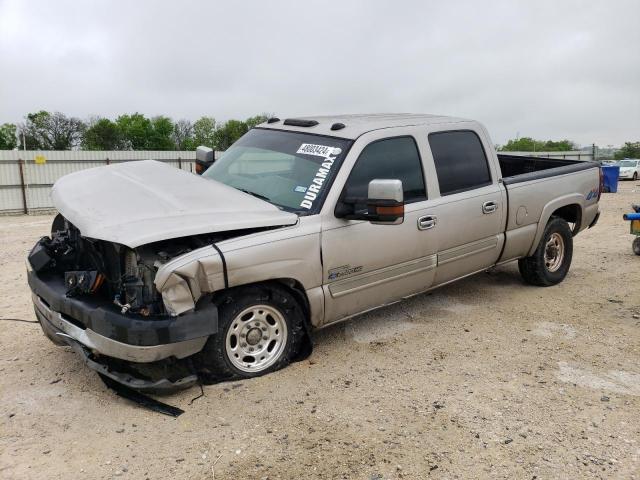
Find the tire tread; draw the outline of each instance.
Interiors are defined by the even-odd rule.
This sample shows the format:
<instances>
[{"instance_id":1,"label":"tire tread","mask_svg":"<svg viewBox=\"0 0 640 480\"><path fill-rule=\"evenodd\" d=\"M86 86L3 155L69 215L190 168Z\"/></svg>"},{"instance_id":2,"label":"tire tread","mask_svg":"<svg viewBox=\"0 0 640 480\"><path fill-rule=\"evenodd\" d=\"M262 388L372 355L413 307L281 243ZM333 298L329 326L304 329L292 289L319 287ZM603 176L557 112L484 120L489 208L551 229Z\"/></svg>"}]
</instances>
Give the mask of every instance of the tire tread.
<instances>
[{"instance_id":1,"label":"tire tread","mask_svg":"<svg viewBox=\"0 0 640 480\"><path fill-rule=\"evenodd\" d=\"M304 318L303 310L293 295L284 287L276 283L269 283L233 288L217 299L218 309L218 333L210 337L205 346L202 353L202 363L206 369L209 377L217 381L250 378L263 375L280 369L288 365L295 357L302 343L305 333L303 322ZM287 341L288 347L278 361L263 371L256 373L242 372L233 367L226 357L225 347L226 335L226 329L237 313L252 303L262 302L271 304L281 310L289 328Z\"/></svg>"},{"instance_id":2,"label":"tire tread","mask_svg":"<svg viewBox=\"0 0 640 480\"><path fill-rule=\"evenodd\" d=\"M518 265L521 276L527 283L537 286L550 286L555 285L563 281L570 267L573 252L572 233L568 223L563 219L553 215L548 222L538 245L533 255L518 260ZM565 256L562 264L560 268L560 273L556 272L552 273L547 271L544 260L545 246L550 233L558 232L564 236L565 244Z\"/></svg>"}]
</instances>

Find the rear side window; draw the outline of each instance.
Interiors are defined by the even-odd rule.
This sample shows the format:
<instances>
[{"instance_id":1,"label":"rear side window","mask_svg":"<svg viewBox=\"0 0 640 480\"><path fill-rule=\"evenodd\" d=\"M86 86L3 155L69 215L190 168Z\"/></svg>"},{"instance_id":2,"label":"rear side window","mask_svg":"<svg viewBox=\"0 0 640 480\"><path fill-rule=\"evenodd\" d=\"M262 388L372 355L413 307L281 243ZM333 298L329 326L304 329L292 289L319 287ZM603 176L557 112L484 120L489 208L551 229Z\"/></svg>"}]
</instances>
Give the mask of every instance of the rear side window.
<instances>
[{"instance_id":1,"label":"rear side window","mask_svg":"<svg viewBox=\"0 0 640 480\"><path fill-rule=\"evenodd\" d=\"M441 195L443 196L485 186L492 183L486 155L479 138L475 132L469 131L451 131L433 133L429 135L429 142L435 164Z\"/></svg>"},{"instance_id":2,"label":"rear side window","mask_svg":"<svg viewBox=\"0 0 640 480\"><path fill-rule=\"evenodd\" d=\"M404 201L408 203L426 199L426 192L421 161L415 141L412 137L396 137L373 142L365 147L352 170L345 186L345 197L367 199L369 181L376 179L398 179L402 181L404 193Z\"/></svg>"}]
</instances>

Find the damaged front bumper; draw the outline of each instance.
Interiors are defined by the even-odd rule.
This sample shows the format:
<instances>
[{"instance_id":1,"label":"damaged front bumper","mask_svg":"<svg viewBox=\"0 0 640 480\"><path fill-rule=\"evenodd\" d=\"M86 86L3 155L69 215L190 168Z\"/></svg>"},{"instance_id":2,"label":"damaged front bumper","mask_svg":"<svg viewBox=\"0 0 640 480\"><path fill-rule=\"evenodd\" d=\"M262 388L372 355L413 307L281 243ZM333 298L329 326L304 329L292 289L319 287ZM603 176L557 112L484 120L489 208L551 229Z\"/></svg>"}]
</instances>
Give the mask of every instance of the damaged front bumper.
<instances>
[{"instance_id":1,"label":"damaged front bumper","mask_svg":"<svg viewBox=\"0 0 640 480\"><path fill-rule=\"evenodd\" d=\"M29 269L28 274L36 315L46 336L58 345L69 345L79 354L90 368L118 382L138 390L165 391L188 387L198 379L194 372L179 368L179 379L171 368L155 368L155 371L167 371L167 376L159 379L157 375L135 375L136 368L118 368L129 363L133 365L162 363L166 366L169 361L179 362L201 351L209 336L217 333L217 308L212 302L201 302L197 309L179 316L163 316L145 317L134 314L122 314L115 306L91 297L67 297L63 279L51 274L39 274Z\"/></svg>"}]
</instances>

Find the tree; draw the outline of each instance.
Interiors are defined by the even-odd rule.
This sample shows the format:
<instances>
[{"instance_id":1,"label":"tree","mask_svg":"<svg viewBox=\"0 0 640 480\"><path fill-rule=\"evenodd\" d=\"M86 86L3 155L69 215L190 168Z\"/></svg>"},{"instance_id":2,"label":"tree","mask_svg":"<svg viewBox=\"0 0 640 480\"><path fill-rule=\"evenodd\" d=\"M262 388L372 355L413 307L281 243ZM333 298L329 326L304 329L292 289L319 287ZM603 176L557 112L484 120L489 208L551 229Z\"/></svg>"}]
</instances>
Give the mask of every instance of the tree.
<instances>
[{"instance_id":1,"label":"tree","mask_svg":"<svg viewBox=\"0 0 640 480\"><path fill-rule=\"evenodd\" d=\"M615 151L614 158L617 160L628 158L640 159L640 142L625 142L624 146L620 148L616 153Z\"/></svg>"},{"instance_id":2,"label":"tree","mask_svg":"<svg viewBox=\"0 0 640 480\"><path fill-rule=\"evenodd\" d=\"M15 149L17 145L16 132L17 129L15 124L6 123L0 126L0 150L11 150Z\"/></svg>"},{"instance_id":3,"label":"tree","mask_svg":"<svg viewBox=\"0 0 640 480\"><path fill-rule=\"evenodd\" d=\"M534 139L530 137L521 137L523 138L509 140L506 144L498 148L503 151L523 151L527 152L542 151L570 151L576 149L576 144L568 140L553 141L551 140L543 141Z\"/></svg>"},{"instance_id":4,"label":"tree","mask_svg":"<svg viewBox=\"0 0 640 480\"><path fill-rule=\"evenodd\" d=\"M150 136L148 140L146 148L150 150L173 150L175 147L172 137L174 129L174 125L171 119L165 116L156 116L151 121L151 129Z\"/></svg>"},{"instance_id":5,"label":"tree","mask_svg":"<svg viewBox=\"0 0 640 480\"><path fill-rule=\"evenodd\" d=\"M193 124L193 135L189 142L184 146L188 150L192 150L200 146L206 146L213 149L216 149L215 140L216 142L216 127L217 125L215 119L212 117L203 116Z\"/></svg>"},{"instance_id":6,"label":"tree","mask_svg":"<svg viewBox=\"0 0 640 480\"><path fill-rule=\"evenodd\" d=\"M545 151L568 151L575 150L579 147L575 143L566 139L555 141L549 140L545 142L544 147Z\"/></svg>"},{"instance_id":7,"label":"tree","mask_svg":"<svg viewBox=\"0 0 640 480\"><path fill-rule=\"evenodd\" d=\"M248 118L245 122L249 130L253 128L259 124L267 121L268 119L269 118L273 116L265 113L264 113Z\"/></svg>"},{"instance_id":8,"label":"tree","mask_svg":"<svg viewBox=\"0 0 640 480\"><path fill-rule=\"evenodd\" d=\"M77 118L64 116L61 112L50 113L46 111L41 111L34 113L27 114L25 123L20 126L20 139L25 138L27 149L58 150L68 150L74 148L80 144L83 133L86 127L84 123ZM20 148L24 148L23 144Z\"/></svg>"},{"instance_id":9,"label":"tree","mask_svg":"<svg viewBox=\"0 0 640 480\"><path fill-rule=\"evenodd\" d=\"M190 120L182 119L177 122L174 125L172 136L172 139L176 150L185 150L189 149L193 140L194 127Z\"/></svg>"},{"instance_id":10,"label":"tree","mask_svg":"<svg viewBox=\"0 0 640 480\"><path fill-rule=\"evenodd\" d=\"M124 148L125 142L123 135L116 123L106 118L99 118L91 120L88 127L85 131L82 140L82 148L86 150L120 150Z\"/></svg>"},{"instance_id":11,"label":"tree","mask_svg":"<svg viewBox=\"0 0 640 480\"><path fill-rule=\"evenodd\" d=\"M229 120L222 126L217 129L215 133L216 139L215 144L217 150L223 151L227 149L244 134L248 132L248 127L245 122L237 120Z\"/></svg>"},{"instance_id":12,"label":"tree","mask_svg":"<svg viewBox=\"0 0 640 480\"><path fill-rule=\"evenodd\" d=\"M125 149L138 150L144 150L148 148L149 140L152 136L153 128L151 121L142 114L138 113L121 115L116 119L115 123L122 133L125 144Z\"/></svg>"}]
</instances>

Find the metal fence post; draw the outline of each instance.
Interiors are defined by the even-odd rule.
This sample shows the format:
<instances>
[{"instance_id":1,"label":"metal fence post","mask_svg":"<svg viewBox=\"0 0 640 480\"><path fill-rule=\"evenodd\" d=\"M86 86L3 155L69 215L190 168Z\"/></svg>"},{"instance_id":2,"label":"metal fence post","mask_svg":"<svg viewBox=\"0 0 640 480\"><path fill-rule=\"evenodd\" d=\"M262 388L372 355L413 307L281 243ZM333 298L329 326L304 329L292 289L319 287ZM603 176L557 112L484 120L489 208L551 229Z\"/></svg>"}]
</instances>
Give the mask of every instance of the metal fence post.
<instances>
[{"instance_id":1,"label":"metal fence post","mask_svg":"<svg viewBox=\"0 0 640 480\"><path fill-rule=\"evenodd\" d=\"M21 185L21 189L23 201L23 211L25 215L28 214L28 210L26 190L24 170L24 166L25 162L21 157L18 161L20 175Z\"/></svg>"},{"instance_id":2,"label":"metal fence post","mask_svg":"<svg viewBox=\"0 0 640 480\"><path fill-rule=\"evenodd\" d=\"M182 161L180 156L178 156L178 168L182 170Z\"/></svg>"}]
</instances>

